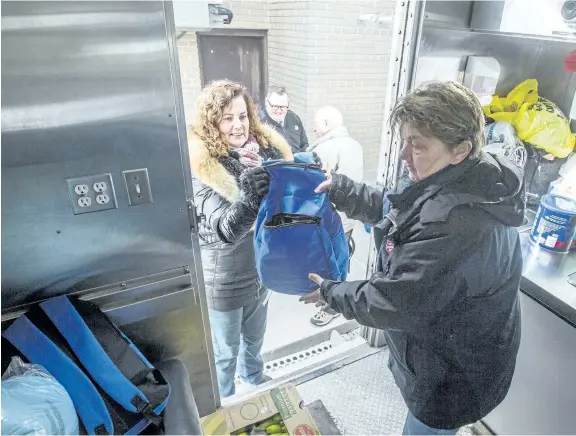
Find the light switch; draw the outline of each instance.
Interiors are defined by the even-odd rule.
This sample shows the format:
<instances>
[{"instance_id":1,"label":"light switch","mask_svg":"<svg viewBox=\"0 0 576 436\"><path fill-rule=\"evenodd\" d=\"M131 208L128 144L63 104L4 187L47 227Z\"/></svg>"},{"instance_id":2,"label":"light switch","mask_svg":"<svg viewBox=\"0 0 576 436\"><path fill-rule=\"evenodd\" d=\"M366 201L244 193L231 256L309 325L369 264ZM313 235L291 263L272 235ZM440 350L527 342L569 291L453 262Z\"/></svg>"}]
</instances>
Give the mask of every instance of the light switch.
<instances>
[{"instance_id":1,"label":"light switch","mask_svg":"<svg viewBox=\"0 0 576 436\"><path fill-rule=\"evenodd\" d=\"M122 172L127 190L129 203L130 206L153 203L153 201L147 168L142 169L128 170Z\"/></svg>"}]
</instances>

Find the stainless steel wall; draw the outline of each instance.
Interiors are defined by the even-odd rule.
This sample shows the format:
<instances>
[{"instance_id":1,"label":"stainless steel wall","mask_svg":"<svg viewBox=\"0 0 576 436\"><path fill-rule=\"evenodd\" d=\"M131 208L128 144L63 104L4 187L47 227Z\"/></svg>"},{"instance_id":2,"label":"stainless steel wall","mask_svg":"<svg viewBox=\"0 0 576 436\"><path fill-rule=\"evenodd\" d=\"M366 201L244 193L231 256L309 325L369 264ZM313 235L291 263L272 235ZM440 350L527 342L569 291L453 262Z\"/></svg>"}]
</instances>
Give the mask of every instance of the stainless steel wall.
<instances>
[{"instance_id":1,"label":"stainless steel wall","mask_svg":"<svg viewBox=\"0 0 576 436\"><path fill-rule=\"evenodd\" d=\"M214 410L216 400L205 298L199 264L197 238L192 231L194 220L188 213L187 200L192 198L178 66L174 48L174 30L171 4L155 1L50 2L2 2L2 318L7 321L20 306L63 293L78 293L99 303L153 359L181 356L189 368L201 414ZM110 172L117 200L117 209L75 215L66 178ZM154 203L130 206L122 172L147 167Z\"/></svg>"},{"instance_id":2,"label":"stainless steel wall","mask_svg":"<svg viewBox=\"0 0 576 436\"><path fill-rule=\"evenodd\" d=\"M576 40L557 40L494 32L470 32L470 24L477 2L468 0L454 1L426 1L423 13L420 33L417 38L418 50L414 62L414 86L431 79L462 80L468 56L492 56L500 63L501 73L497 91L501 95L505 95L515 86L529 77L539 79L539 94L557 103L564 112L568 114L576 88L576 75L564 71L564 57L576 48Z\"/></svg>"},{"instance_id":3,"label":"stainless steel wall","mask_svg":"<svg viewBox=\"0 0 576 436\"><path fill-rule=\"evenodd\" d=\"M494 434L523 434L527 435L562 434L568 435L576 433L576 417L574 413L576 402L576 373L575 369L576 355L576 328L525 294L520 293L522 312L522 337L514 376L510 390L504 401L483 420Z\"/></svg>"},{"instance_id":4,"label":"stainless steel wall","mask_svg":"<svg viewBox=\"0 0 576 436\"><path fill-rule=\"evenodd\" d=\"M564 71L564 57L576 48L575 42L551 41L498 34L475 33L465 30L428 26L424 21L416 67L417 83L431 78L430 74L435 74L435 71L419 70L419 65L435 65L448 78L464 73L467 56L491 56L499 62L501 70L497 91L500 95L505 95L515 86L524 80L530 78L538 78L540 95L557 103L567 116L576 88L576 75ZM439 63L439 58L443 58Z\"/></svg>"}]
</instances>

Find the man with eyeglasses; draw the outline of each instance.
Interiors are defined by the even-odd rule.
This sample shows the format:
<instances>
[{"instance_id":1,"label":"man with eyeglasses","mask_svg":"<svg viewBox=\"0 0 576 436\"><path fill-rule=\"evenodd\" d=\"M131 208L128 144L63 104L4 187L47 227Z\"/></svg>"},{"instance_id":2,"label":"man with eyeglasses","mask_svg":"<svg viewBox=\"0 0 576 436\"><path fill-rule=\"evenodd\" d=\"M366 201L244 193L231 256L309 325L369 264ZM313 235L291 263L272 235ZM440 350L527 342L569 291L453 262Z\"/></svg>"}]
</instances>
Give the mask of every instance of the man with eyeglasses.
<instances>
[{"instance_id":1,"label":"man with eyeglasses","mask_svg":"<svg viewBox=\"0 0 576 436\"><path fill-rule=\"evenodd\" d=\"M280 86L273 86L269 91L267 95L265 109L261 111L260 116L263 122L270 125L288 141L294 153L305 152L309 145L306 133L300 117L289 109L289 98L285 88Z\"/></svg>"}]
</instances>

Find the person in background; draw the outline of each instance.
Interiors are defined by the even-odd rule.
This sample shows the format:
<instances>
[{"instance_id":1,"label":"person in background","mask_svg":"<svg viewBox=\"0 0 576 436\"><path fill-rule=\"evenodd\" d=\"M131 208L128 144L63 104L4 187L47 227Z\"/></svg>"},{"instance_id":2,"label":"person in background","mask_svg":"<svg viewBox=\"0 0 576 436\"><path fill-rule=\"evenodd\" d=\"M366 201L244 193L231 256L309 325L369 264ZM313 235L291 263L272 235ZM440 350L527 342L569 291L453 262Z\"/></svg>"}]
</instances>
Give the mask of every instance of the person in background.
<instances>
[{"instance_id":1,"label":"person in background","mask_svg":"<svg viewBox=\"0 0 576 436\"><path fill-rule=\"evenodd\" d=\"M314 144L308 147L307 151L315 152L322 162L325 171L344 175L356 182L361 182L363 178L364 164L362 146L350 136L348 131L344 124L342 113L336 108L332 106L324 106L317 110L314 120L314 132L318 139ZM312 324L319 326L325 326L341 314L325 305L310 320ZM352 237L352 232L357 221L350 219L343 213L339 212L345 232L349 242L350 252L351 258L354 251L354 243Z\"/></svg>"},{"instance_id":2,"label":"person in background","mask_svg":"<svg viewBox=\"0 0 576 436\"><path fill-rule=\"evenodd\" d=\"M260 117L263 122L271 126L287 140L294 153L302 152L306 150L309 145L307 136L303 125L299 116L289 109L289 97L284 87L277 86L271 87L267 95L265 107L260 113Z\"/></svg>"},{"instance_id":3,"label":"person in background","mask_svg":"<svg viewBox=\"0 0 576 436\"><path fill-rule=\"evenodd\" d=\"M203 271L209 309L209 316L213 339L217 376L220 395L224 398L235 394L235 374L238 361L240 378L253 386L269 380L264 375L261 353L267 318L267 290L260 284L256 270L252 228L255 222L260 203L269 188L269 175L260 165L264 159L292 159L292 153L288 144L279 134L259 121L254 104L243 85L224 80L214 82L205 87L199 97L193 126L188 133L188 141L193 180L194 200L200 220L199 233Z\"/></svg>"},{"instance_id":4,"label":"person in background","mask_svg":"<svg viewBox=\"0 0 576 436\"><path fill-rule=\"evenodd\" d=\"M408 435L439 434L456 434L458 428L483 418L506 398L513 376L520 340L520 308L518 294L523 264L519 234L515 228L523 223L525 207L522 169L504 157L481 152L484 142L484 118L481 105L472 91L455 82L431 82L411 92L397 103L391 114L391 127L399 132L403 143L400 155L412 183L392 194L333 172L315 191L328 191L330 199L337 209L351 217L380 228L383 238L376 245L380 247L377 271L367 280L336 282L310 274L321 289L301 298L304 302L315 303L324 301L333 309L363 325L384 330L390 352L389 366L409 409L403 432ZM388 201L392 206L384 217L383 210Z\"/></svg>"}]
</instances>

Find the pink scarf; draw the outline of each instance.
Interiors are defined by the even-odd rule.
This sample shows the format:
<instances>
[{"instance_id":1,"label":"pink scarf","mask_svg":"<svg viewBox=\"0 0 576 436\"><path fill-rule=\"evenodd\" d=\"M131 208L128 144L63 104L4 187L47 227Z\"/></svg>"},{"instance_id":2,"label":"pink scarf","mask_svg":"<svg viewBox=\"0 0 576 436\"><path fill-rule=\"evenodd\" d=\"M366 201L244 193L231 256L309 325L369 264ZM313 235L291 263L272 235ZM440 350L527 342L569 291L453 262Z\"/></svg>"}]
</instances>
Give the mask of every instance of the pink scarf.
<instances>
[{"instance_id":1,"label":"pink scarf","mask_svg":"<svg viewBox=\"0 0 576 436\"><path fill-rule=\"evenodd\" d=\"M262 159L259 155L259 146L255 138L251 135L245 145L241 148L235 150L239 155L239 159L240 163L247 167L251 168L259 166L262 164Z\"/></svg>"}]
</instances>

